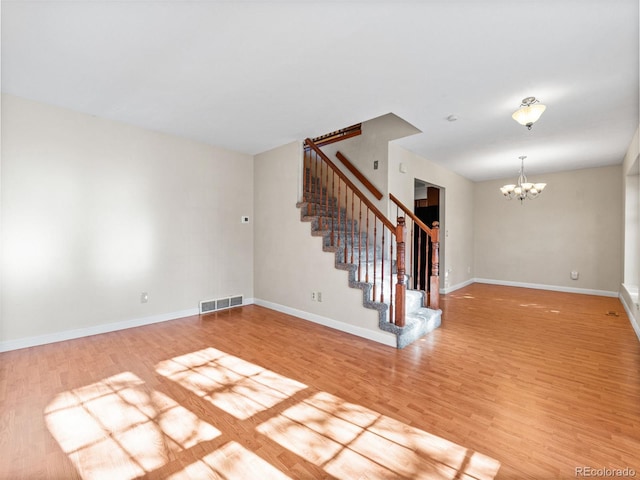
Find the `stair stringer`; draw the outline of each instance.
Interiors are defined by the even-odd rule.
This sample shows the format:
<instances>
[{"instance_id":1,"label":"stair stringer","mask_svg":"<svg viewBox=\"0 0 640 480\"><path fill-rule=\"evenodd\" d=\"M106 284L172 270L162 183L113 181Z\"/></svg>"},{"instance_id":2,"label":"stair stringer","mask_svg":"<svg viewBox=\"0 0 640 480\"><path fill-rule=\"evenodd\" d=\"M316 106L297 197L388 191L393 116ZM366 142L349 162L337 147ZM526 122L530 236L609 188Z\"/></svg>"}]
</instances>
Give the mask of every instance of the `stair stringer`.
<instances>
[{"instance_id":1,"label":"stair stringer","mask_svg":"<svg viewBox=\"0 0 640 480\"><path fill-rule=\"evenodd\" d=\"M405 315L405 327L400 327L388 321L388 315L389 305L371 300L372 283L357 281L356 277L358 268L357 264L345 263L340 260L344 257L344 247L340 247L328 245L323 241L323 251L334 254L334 265L336 269L346 271L348 275L348 287L362 290L363 307L378 311L378 327L382 330L394 334L396 338L396 348L401 349L440 326L442 311L422 308L415 312ZM321 237L325 240L330 238L331 230L325 229L320 229L319 220L320 215L309 215L305 214L306 207L314 203L302 201L295 204L300 210L301 221L310 223L311 235ZM424 292L409 290L413 294L418 294L422 296L422 304L424 304Z\"/></svg>"}]
</instances>

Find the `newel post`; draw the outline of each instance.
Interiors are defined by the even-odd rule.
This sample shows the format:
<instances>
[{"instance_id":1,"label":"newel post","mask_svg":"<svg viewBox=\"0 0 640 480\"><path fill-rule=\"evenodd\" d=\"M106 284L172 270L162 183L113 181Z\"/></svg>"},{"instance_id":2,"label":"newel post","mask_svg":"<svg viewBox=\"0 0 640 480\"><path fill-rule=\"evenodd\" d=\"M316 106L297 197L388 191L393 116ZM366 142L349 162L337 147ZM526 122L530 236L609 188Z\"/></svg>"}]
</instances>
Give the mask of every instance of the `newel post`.
<instances>
[{"instance_id":1,"label":"newel post","mask_svg":"<svg viewBox=\"0 0 640 480\"><path fill-rule=\"evenodd\" d=\"M440 283L439 278L439 221L434 221L432 225L431 237L432 259L432 269L430 279L430 302L429 307L432 309L439 309L439 287Z\"/></svg>"},{"instance_id":2,"label":"newel post","mask_svg":"<svg viewBox=\"0 0 640 480\"><path fill-rule=\"evenodd\" d=\"M405 217L397 217L396 238L397 246L396 250L397 256L396 262L397 272L397 279L395 291L396 296L395 311L395 324L401 327L405 326L405 308L406 286L405 263L405 243L404 239L405 235Z\"/></svg>"}]
</instances>

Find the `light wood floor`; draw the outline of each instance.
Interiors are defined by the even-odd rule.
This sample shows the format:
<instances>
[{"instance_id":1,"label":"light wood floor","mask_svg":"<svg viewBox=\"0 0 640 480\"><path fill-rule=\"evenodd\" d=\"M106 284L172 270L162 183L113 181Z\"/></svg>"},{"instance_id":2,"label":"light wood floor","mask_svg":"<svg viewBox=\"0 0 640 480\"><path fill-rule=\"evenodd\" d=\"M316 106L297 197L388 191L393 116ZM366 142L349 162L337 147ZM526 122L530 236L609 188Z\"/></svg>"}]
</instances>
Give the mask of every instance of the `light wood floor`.
<instances>
[{"instance_id":1,"label":"light wood floor","mask_svg":"<svg viewBox=\"0 0 640 480\"><path fill-rule=\"evenodd\" d=\"M632 469L640 479L640 344L618 299L475 284L443 297L443 327L400 351L256 306L0 354L0 479L41 478L112 478L333 479L447 478L452 479L535 479L576 478L576 468L609 469Z\"/></svg>"}]
</instances>

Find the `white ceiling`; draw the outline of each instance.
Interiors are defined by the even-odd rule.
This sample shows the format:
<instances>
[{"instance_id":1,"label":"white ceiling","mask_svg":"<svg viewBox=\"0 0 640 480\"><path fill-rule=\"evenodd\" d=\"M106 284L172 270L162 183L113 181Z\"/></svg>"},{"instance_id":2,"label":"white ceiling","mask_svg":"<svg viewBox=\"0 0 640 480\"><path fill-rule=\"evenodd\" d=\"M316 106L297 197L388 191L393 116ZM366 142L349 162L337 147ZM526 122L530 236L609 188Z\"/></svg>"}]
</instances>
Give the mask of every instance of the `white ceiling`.
<instances>
[{"instance_id":1,"label":"white ceiling","mask_svg":"<svg viewBox=\"0 0 640 480\"><path fill-rule=\"evenodd\" d=\"M47 1L2 1L2 91L88 113L195 139L252 155L292 141L311 137L392 112L424 132L398 141L403 147L476 181L517 175L520 155L527 155L527 174L620 164L639 122L639 0L556 0L296 1ZM511 120L511 114L526 96L537 96L548 109L530 131ZM459 118L453 123L445 119L452 113Z\"/></svg>"}]
</instances>

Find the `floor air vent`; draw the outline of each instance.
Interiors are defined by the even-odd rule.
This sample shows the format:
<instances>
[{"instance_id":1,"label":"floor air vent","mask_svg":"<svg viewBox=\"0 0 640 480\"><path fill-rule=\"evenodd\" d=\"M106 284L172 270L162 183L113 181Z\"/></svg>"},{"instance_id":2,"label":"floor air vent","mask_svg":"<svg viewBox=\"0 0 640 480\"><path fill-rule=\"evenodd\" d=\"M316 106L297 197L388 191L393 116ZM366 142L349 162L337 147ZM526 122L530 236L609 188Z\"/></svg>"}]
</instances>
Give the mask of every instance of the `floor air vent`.
<instances>
[{"instance_id":1,"label":"floor air vent","mask_svg":"<svg viewBox=\"0 0 640 480\"><path fill-rule=\"evenodd\" d=\"M219 299L203 301L200 302L200 312L201 314L219 310L221 310L239 306L242 306L243 302L243 298L242 294L237 296L225 297Z\"/></svg>"}]
</instances>

